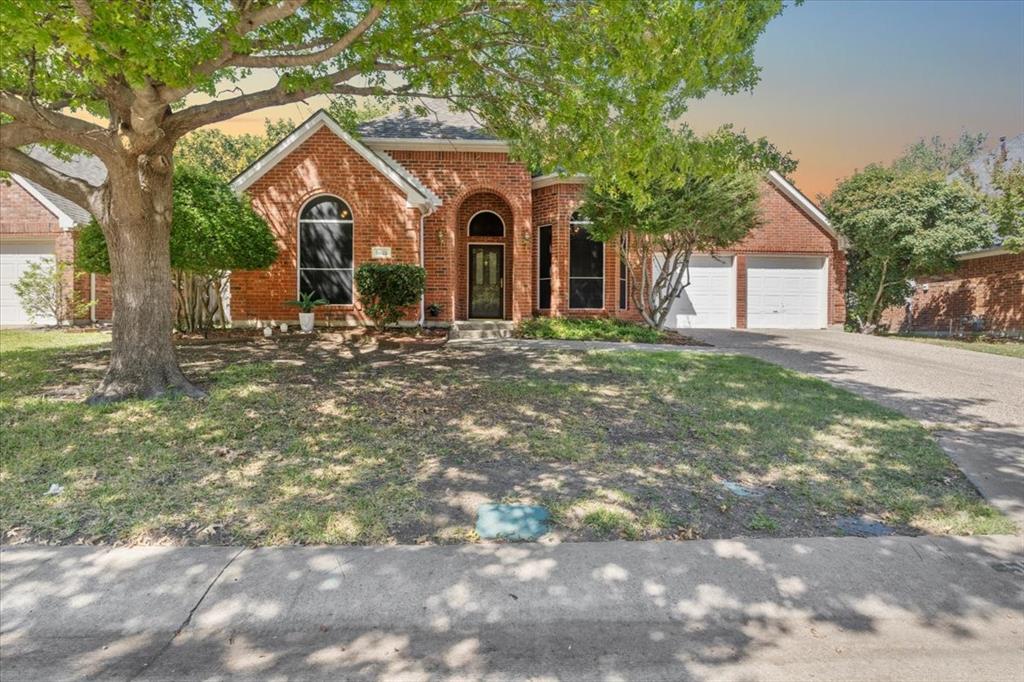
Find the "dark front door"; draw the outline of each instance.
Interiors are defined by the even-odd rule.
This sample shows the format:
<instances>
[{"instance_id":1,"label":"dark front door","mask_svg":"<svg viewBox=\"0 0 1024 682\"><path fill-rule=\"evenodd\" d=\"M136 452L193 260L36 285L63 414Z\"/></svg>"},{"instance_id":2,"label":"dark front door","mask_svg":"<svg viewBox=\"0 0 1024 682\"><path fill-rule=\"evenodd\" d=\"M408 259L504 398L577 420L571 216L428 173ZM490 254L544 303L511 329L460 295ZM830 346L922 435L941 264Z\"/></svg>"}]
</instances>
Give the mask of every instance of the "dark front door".
<instances>
[{"instance_id":1,"label":"dark front door","mask_svg":"<svg viewBox=\"0 0 1024 682\"><path fill-rule=\"evenodd\" d=\"M494 318L501 319L503 315L503 245L469 245L469 318Z\"/></svg>"}]
</instances>

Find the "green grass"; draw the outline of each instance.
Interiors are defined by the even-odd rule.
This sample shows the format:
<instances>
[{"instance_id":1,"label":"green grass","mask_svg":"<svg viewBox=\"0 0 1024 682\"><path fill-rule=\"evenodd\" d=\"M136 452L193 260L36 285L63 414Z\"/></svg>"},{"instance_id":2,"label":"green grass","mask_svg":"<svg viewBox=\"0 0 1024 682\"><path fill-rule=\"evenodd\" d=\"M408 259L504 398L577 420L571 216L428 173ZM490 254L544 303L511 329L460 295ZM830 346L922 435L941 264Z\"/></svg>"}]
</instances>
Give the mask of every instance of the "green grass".
<instances>
[{"instance_id":1,"label":"green grass","mask_svg":"<svg viewBox=\"0 0 1024 682\"><path fill-rule=\"evenodd\" d=\"M1018 358L1024 358L1024 341L1014 340L990 340L981 338L974 340L965 340L915 336L893 335L888 338L895 338L934 345Z\"/></svg>"},{"instance_id":2,"label":"green grass","mask_svg":"<svg viewBox=\"0 0 1024 682\"><path fill-rule=\"evenodd\" d=\"M780 526L773 518L762 512L758 511L753 514L748 523L749 530L768 532L776 532Z\"/></svg>"},{"instance_id":3,"label":"green grass","mask_svg":"<svg viewBox=\"0 0 1024 682\"><path fill-rule=\"evenodd\" d=\"M0 342L0 532L5 541L234 543L256 545L307 543L472 542L475 505L484 500L546 504L552 511L556 532L567 539L835 535L835 517L869 513L907 533L1011 533L1013 525L986 505L918 423L821 381L750 358L723 354L619 351L581 352L466 347L381 349L349 343L340 335L182 347L179 351L186 372L209 390L209 400L132 401L94 409L81 402L105 371L108 334L2 331ZM722 489L725 478L770 491L756 500L739 499ZM51 482L65 486L63 495L45 496Z\"/></svg>"},{"instance_id":4,"label":"green grass","mask_svg":"<svg viewBox=\"0 0 1024 682\"><path fill-rule=\"evenodd\" d=\"M576 319L557 317L537 317L523 321L518 328L518 334L525 338L571 340L591 340L642 343L660 343L666 341L667 334L644 325L605 317Z\"/></svg>"}]
</instances>

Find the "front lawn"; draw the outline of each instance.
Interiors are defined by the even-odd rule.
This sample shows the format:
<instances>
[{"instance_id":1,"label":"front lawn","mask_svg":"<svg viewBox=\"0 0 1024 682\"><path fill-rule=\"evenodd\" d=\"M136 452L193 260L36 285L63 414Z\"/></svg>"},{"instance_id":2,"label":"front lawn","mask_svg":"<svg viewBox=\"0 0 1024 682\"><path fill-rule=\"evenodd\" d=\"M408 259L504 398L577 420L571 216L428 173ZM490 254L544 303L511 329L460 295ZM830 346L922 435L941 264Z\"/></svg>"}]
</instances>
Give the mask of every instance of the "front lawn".
<instances>
[{"instance_id":1,"label":"front lawn","mask_svg":"<svg viewBox=\"0 0 1024 682\"><path fill-rule=\"evenodd\" d=\"M485 501L540 503L552 510L556 534L564 539L671 538L840 534L833 523L841 516L874 515L904 533L987 533L1012 531L1010 523L987 506L918 423L818 380L749 358L711 353L602 351L580 352L371 341L339 333L182 346L180 353L186 372L210 390L210 399L134 402L92 409L80 402L103 374L108 335L54 332L0 332L0 531L5 542L329 543L450 542L473 540L474 510ZM724 488L725 481L755 490L756 496L742 497ZM53 483L63 486L62 494L45 495Z\"/></svg>"},{"instance_id":2,"label":"front lawn","mask_svg":"<svg viewBox=\"0 0 1024 682\"><path fill-rule=\"evenodd\" d=\"M888 338L896 338L928 344L1005 356L1019 358L1024 358L1024 341L1008 339L990 339L980 338L972 340L900 335L893 335Z\"/></svg>"}]
</instances>

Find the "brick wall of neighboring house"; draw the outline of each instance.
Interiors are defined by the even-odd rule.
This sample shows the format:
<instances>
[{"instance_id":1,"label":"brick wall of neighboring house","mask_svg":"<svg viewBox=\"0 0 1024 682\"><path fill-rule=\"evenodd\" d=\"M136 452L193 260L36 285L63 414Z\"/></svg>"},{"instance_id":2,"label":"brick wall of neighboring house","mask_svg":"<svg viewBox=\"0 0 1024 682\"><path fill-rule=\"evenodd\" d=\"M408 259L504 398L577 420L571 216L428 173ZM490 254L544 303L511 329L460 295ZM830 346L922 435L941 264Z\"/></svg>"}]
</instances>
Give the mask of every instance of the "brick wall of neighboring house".
<instances>
[{"instance_id":1,"label":"brick wall of neighboring house","mask_svg":"<svg viewBox=\"0 0 1024 682\"><path fill-rule=\"evenodd\" d=\"M964 318L983 317L984 330L1015 335L1024 333L1024 254L1000 254L963 260L954 272L944 275L918 278L914 294L906 306L893 306L882 313L881 326L891 332L931 332L947 334L965 332Z\"/></svg>"},{"instance_id":2,"label":"brick wall of neighboring house","mask_svg":"<svg viewBox=\"0 0 1024 682\"><path fill-rule=\"evenodd\" d=\"M481 152L404 150L387 150L388 154L414 175L443 200L442 207L425 219L425 252L428 283L426 305L437 304L442 309L435 321L444 322L465 318L468 311L468 281L466 244L469 240L467 222L473 211L463 210L463 204L490 201L503 208L506 225L505 318L515 320L529 316L533 308L532 264L530 256L533 239L531 224L531 177L525 166L508 158L504 153Z\"/></svg>"},{"instance_id":3,"label":"brick wall of neighboring house","mask_svg":"<svg viewBox=\"0 0 1024 682\"><path fill-rule=\"evenodd\" d=\"M8 179L0 181L0 234L11 235L33 235L63 233L57 217L21 186L12 180Z\"/></svg>"},{"instance_id":4,"label":"brick wall of neighboring house","mask_svg":"<svg viewBox=\"0 0 1024 682\"><path fill-rule=\"evenodd\" d=\"M746 328L747 263L750 256L783 254L827 257L829 261L828 284L828 321L830 325L842 324L845 320L846 261L844 252L840 250L837 240L825 231L799 206L772 184L765 181L760 204L761 225L735 245L722 251L737 254L737 327Z\"/></svg>"},{"instance_id":5,"label":"brick wall of neighboring house","mask_svg":"<svg viewBox=\"0 0 1024 682\"><path fill-rule=\"evenodd\" d=\"M75 247L75 230L64 230L60 225L58 217L21 186L12 180L0 181L0 239L25 239L53 241L55 258L60 261L72 263L74 259ZM84 300L88 300L88 287L83 285L83 279L86 283L89 277L75 278L70 271L66 276L66 286ZM109 308L110 302L109 294L102 302ZM77 322L88 322L90 317L86 316Z\"/></svg>"},{"instance_id":6,"label":"brick wall of neighboring house","mask_svg":"<svg viewBox=\"0 0 1024 682\"><path fill-rule=\"evenodd\" d=\"M405 194L350 147L325 128L321 128L253 184L247 191L255 207L267 221L277 239L279 258L267 271L236 271L231 274L231 307L233 320L296 320L298 309L285 304L297 297L297 248L299 212L307 201L321 194L335 195L347 203L353 214L353 243L354 267L371 260L372 246L390 246L392 250L391 262L418 263L419 211L407 207ZM317 309L318 320L345 323L366 323L367 319L355 294L353 305L331 305Z\"/></svg>"}]
</instances>

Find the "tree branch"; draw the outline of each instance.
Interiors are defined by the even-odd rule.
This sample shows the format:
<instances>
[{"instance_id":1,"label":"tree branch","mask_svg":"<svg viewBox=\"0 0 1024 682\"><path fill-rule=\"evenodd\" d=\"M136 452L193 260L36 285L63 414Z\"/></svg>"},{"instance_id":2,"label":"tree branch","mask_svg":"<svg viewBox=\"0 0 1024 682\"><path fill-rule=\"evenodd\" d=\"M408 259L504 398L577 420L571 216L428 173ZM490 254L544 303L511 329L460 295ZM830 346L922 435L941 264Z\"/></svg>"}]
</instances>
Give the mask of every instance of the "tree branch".
<instances>
[{"instance_id":1,"label":"tree branch","mask_svg":"<svg viewBox=\"0 0 1024 682\"><path fill-rule=\"evenodd\" d=\"M91 212L94 204L104 190L100 187L96 187L83 180L66 175L29 156L16 148L4 146L0 148L0 169L19 175L60 195ZM9 127L5 124L0 129Z\"/></svg>"},{"instance_id":2,"label":"tree branch","mask_svg":"<svg viewBox=\"0 0 1024 682\"><path fill-rule=\"evenodd\" d=\"M287 68L316 65L322 63L339 55L347 49L375 23L383 11L383 4L375 4L361 20L340 39L322 50L305 54L240 55L228 59L227 65L244 67L261 68Z\"/></svg>"},{"instance_id":3,"label":"tree branch","mask_svg":"<svg viewBox=\"0 0 1024 682\"><path fill-rule=\"evenodd\" d=\"M8 131L12 134L27 135L24 129L29 128L37 132L34 140L24 143L48 141L62 142L79 147L104 159L109 159L112 152L108 130L97 125L81 119L37 106L27 100L7 91L0 91L0 111L9 114L22 127Z\"/></svg>"}]
</instances>

